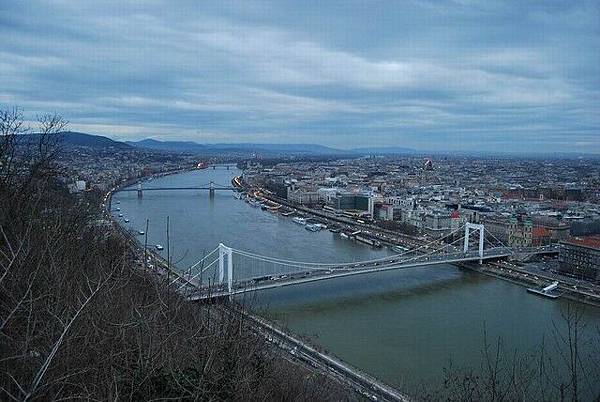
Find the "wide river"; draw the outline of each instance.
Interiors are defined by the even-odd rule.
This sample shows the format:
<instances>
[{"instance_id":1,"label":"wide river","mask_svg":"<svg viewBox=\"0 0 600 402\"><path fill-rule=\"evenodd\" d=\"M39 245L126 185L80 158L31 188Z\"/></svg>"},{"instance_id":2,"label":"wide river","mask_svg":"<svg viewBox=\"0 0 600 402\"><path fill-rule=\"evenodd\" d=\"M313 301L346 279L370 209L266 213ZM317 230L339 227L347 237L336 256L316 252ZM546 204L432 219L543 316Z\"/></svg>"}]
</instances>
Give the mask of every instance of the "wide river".
<instances>
[{"instance_id":1,"label":"wide river","mask_svg":"<svg viewBox=\"0 0 600 402\"><path fill-rule=\"evenodd\" d=\"M566 311L567 301L546 299L529 294L520 286L448 265L433 266L370 274L264 291L254 297L253 302L267 315L285 325L297 334L309 337L322 348L390 384L412 388L422 383L437 384L442 377L444 368L452 362L453 366L478 368L481 363L485 329L488 342L495 345L499 338L507 351L529 352L539 347L543 339L552 338L553 322L562 325L561 315ZM166 218L170 219L171 260L182 269L188 267L221 242L235 248L286 259L323 262L356 261L384 256L391 253L388 249L376 249L344 239L330 231L309 232L286 217L261 210L233 197L231 191L217 191L213 199L206 191L146 191L140 199L135 192L118 192L113 198L113 211L117 206L130 222L122 224L135 230L144 230L147 218L149 222L148 238L151 245L159 243L166 246ZM199 186L211 182L228 185L233 177L242 173L238 170L215 170L209 169L163 177L144 183L145 187L184 187ZM600 309L587 306L582 314L589 327L600 326Z\"/></svg>"}]
</instances>

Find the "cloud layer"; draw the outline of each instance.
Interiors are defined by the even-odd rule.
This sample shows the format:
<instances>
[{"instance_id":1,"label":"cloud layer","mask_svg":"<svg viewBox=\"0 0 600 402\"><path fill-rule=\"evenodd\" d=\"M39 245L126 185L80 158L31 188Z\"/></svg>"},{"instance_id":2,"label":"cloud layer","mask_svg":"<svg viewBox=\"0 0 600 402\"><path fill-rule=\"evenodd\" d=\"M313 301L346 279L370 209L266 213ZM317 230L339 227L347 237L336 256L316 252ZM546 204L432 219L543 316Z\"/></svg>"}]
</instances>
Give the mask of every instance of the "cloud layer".
<instances>
[{"instance_id":1,"label":"cloud layer","mask_svg":"<svg viewBox=\"0 0 600 402\"><path fill-rule=\"evenodd\" d=\"M264 1L182 2L82 2L65 0L54 2L2 2L0 10L0 106L21 106L29 117L45 111L58 111L71 121L71 128L126 139L144 138L191 139L201 142L311 142L339 147L372 146L405 146L428 150L497 150L582 151L600 153L600 6L598 2L496 2L492 0L373 2Z\"/></svg>"}]
</instances>

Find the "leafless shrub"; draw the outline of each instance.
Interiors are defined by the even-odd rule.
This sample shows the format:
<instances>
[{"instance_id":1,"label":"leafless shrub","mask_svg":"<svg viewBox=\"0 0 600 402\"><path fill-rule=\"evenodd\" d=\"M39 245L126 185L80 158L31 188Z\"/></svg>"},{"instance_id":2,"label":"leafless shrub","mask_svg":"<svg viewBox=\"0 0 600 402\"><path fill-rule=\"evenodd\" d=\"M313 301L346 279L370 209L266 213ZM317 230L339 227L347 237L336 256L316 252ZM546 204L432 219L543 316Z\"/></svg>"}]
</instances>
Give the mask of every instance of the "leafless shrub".
<instances>
[{"instance_id":1,"label":"leafless shrub","mask_svg":"<svg viewBox=\"0 0 600 402\"><path fill-rule=\"evenodd\" d=\"M313 374L277 357L262 337L252 330L242 315L210 305L189 303L167 287L168 281L156 281L152 274L134 267L134 249L117 233L107 233L89 224L98 213L96 205L70 196L56 180L53 160L60 148L57 136L67 125L60 116L51 115L40 117L38 134L21 142L19 137L25 132L20 111L0 111L0 244L0 400L54 400L69 399L102 400L337 400L346 396L322 376Z\"/></svg>"}]
</instances>

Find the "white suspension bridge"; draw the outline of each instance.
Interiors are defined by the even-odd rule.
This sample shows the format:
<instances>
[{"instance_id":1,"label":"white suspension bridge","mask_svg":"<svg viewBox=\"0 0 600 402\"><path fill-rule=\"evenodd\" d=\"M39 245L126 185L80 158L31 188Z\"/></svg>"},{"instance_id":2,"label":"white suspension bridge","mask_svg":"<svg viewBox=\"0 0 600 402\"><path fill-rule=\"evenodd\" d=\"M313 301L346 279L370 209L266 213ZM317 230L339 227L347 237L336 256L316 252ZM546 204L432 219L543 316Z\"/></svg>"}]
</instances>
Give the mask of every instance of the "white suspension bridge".
<instances>
[{"instance_id":1,"label":"white suspension bridge","mask_svg":"<svg viewBox=\"0 0 600 402\"><path fill-rule=\"evenodd\" d=\"M436 239L417 248L393 255L369 260L331 263L297 261L262 255L220 244L179 275L171 284L193 300L202 300L237 295L250 292L356 275L440 264L448 264L473 261L484 261L525 255L554 253L558 250L553 246L518 248L512 248L505 245L491 233L485 231L484 225L467 223L461 227L440 239Z\"/></svg>"}]
</instances>

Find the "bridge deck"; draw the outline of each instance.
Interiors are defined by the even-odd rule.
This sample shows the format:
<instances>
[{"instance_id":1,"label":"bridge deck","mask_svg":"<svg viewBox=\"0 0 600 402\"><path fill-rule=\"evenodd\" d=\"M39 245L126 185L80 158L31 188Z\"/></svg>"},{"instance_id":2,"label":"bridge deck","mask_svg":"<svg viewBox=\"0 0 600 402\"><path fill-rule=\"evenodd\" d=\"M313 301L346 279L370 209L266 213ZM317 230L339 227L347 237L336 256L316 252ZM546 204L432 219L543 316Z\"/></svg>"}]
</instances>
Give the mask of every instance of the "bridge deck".
<instances>
[{"instance_id":1,"label":"bridge deck","mask_svg":"<svg viewBox=\"0 0 600 402\"><path fill-rule=\"evenodd\" d=\"M434 259L418 262L409 263L405 262L392 263L384 266L374 266L362 269L350 268L346 270L338 269L339 272L332 272L326 271L323 273L299 278L291 277L287 280L270 280L266 283L248 286L234 288L231 293L226 289L214 289L208 294L197 293L189 297L190 300L203 300L264 290L281 287L296 285L337 278L364 274L432 265L447 264L462 262L505 258L513 254L507 251L500 253L494 253L483 256L481 259L479 255L471 255L453 258Z\"/></svg>"},{"instance_id":2,"label":"bridge deck","mask_svg":"<svg viewBox=\"0 0 600 402\"><path fill-rule=\"evenodd\" d=\"M155 191L178 190L208 190L225 191L223 190L230 191L236 189L233 187L212 187L214 188L208 187L163 187L145 188L140 189L144 192L147 191ZM128 192L136 192L139 190L136 188L130 188L124 189L119 191Z\"/></svg>"}]
</instances>

